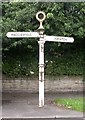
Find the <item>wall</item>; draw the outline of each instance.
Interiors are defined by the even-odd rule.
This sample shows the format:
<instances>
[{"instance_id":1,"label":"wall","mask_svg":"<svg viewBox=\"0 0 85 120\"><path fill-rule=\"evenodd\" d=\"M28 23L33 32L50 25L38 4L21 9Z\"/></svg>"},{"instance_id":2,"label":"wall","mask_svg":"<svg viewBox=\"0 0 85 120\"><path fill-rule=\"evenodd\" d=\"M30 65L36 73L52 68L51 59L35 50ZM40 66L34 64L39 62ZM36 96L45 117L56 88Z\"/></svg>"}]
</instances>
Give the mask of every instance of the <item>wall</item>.
<instances>
[{"instance_id":1,"label":"wall","mask_svg":"<svg viewBox=\"0 0 85 120\"><path fill-rule=\"evenodd\" d=\"M71 77L66 76L63 76L59 77L51 77L53 78L49 77L46 77L45 80L45 92L72 92L74 91L79 92L83 91L83 84L82 80L83 80L82 76L69 76ZM18 91L16 92L21 91L23 91L31 93L37 93L38 91L38 78L34 79L29 79L31 78L25 79L20 79L20 78L12 80L10 79L6 79L6 78L2 80L2 83L3 91Z\"/></svg>"}]
</instances>

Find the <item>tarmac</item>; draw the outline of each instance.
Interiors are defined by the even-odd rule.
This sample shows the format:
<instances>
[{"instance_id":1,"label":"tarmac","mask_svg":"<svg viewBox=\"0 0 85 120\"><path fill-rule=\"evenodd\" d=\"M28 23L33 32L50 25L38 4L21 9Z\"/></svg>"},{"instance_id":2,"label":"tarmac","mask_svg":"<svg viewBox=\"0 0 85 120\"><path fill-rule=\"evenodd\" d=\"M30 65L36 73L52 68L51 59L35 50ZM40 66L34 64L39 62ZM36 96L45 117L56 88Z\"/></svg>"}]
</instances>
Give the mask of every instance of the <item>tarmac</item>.
<instances>
[{"instance_id":1,"label":"tarmac","mask_svg":"<svg viewBox=\"0 0 85 120\"><path fill-rule=\"evenodd\" d=\"M26 119L31 119L36 118L38 119L43 118L47 120L50 118L51 119L57 119L61 120L68 119L68 118L73 120L82 120L84 116L83 112L79 112L74 110L68 109L67 108L55 105L53 101L56 98L61 98L68 97L72 98L73 97L77 97L82 96L82 94L76 93L77 94L71 93L62 93L62 94L51 93L45 94L45 106L41 108L37 105L39 104L38 101L38 93L36 94L32 94L21 92L12 92L6 93L6 92L2 94L2 98L3 102L2 107L2 116L3 120L5 119L8 120L8 117L11 120L13 119L14 120L13 118L22 118L19 120Z\"/></svg>"}]
</instances>

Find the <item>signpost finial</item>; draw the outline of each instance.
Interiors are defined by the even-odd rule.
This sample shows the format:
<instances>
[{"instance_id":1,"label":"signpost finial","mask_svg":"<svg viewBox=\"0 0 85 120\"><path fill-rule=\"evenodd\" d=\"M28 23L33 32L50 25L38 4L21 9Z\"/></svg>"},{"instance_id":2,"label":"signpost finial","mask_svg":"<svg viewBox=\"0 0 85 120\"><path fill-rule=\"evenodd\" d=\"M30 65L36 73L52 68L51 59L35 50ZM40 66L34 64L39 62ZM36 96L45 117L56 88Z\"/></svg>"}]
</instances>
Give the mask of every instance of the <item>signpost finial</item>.
<instances>
[{"instance_id":1,"label":"signpost finial","mask_svg":"<svg viewBox=\"0 0 85 120\"><path fill-rule=\"evenodd\" d=\"M36 13L36 18L40 23L40 27L39 25L38 31L44 33L44 28L42 24L46 17L45 13L42 11L40 11Z\"/></svg>"}]
</instances>

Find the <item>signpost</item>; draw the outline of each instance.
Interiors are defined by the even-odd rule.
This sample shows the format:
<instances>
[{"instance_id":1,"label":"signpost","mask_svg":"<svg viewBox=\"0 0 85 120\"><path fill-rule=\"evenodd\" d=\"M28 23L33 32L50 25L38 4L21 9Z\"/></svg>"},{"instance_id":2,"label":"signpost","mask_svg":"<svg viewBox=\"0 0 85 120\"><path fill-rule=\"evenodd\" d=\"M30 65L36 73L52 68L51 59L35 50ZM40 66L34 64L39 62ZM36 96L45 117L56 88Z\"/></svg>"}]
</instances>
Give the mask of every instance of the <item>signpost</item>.
<instances>
[{"instance_id":1,"label":"signpost","mask_svg":"<svg viewBox=\"0 0 85 120\"><path fill-rule=\"evenodd\" d=\"M44 105L44 45L46 41L57 42L64 42L73 43L74 41L75 40L71 37L67 37L55 36L50 36L44 35L44 28L42 24L46 17L45 13L42 11L41 11L36 14L36 18L40 23L40 25L37 31L38 32L9 32L5 35L9 38L39 38L38 45L39 43L39 107L43 107Z\"/></svg>"}]
</instances>

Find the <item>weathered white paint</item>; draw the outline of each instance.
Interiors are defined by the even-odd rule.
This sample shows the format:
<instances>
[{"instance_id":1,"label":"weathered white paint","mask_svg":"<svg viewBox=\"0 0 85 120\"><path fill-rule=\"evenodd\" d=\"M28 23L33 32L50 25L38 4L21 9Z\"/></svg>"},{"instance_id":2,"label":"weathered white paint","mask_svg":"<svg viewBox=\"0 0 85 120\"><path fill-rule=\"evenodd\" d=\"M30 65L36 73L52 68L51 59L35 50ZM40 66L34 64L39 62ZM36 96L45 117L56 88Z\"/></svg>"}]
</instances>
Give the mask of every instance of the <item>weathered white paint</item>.
<instances>
[{"instance_id":1,"label":"weathered white paint","mask_svg":"<svg viewBox=\"0 0 85 120\"><path fill-rule=\"evenodd\" d=\"M39 47L39 107L43 107L44 105L44 43L45 43L43 38L40 38L40 41L38 41Z\"/></svg>"},{"instance_id":2,"label":"weathered white paint","mask_svg":"<svg viewBox=\"0 0 85 120\"><path fill-rule=\"evenodd\" d=\"M44 36L44 40L46 41L59 42L64 42L73 43L74 41L75 40L71 37L67 37L57 36L46 36L48 35Z\"/></svg>"},{"instance_id":3,"label":"weathered white paint","mask_svg":"<svg viewBox=\"0 0 85 120\"><path fill-rule=\"evenodd\" d=\"M41 37L39 42L38 40L39 48L39 65L42 64L44 64L44 42L45 44L44 39L42 42L41 39L42 39Z\"/></svg>"},{"instance_id":4,"label":"weathered white paint","mask_svg":"<svg viewBox=\"0 0 85 120\"><path fill-rule=\"evenodd\" d=\"M44 81L40 82L42 81L39 81L39 107L43 107L44 105Z\"/></svg>"},{"instance_id":5,"label":"weathered white paint","mask_svg":"<svg viewBox=\"0 0 85 120\"><path fill-rule=\"evenodd\" d=\"M40 36L38 32L9 32L5 35L9 38L29 38L27 37L32 38L34 37L35 39L36 37L39 38Z\"/></svg>"}]
</instances>

